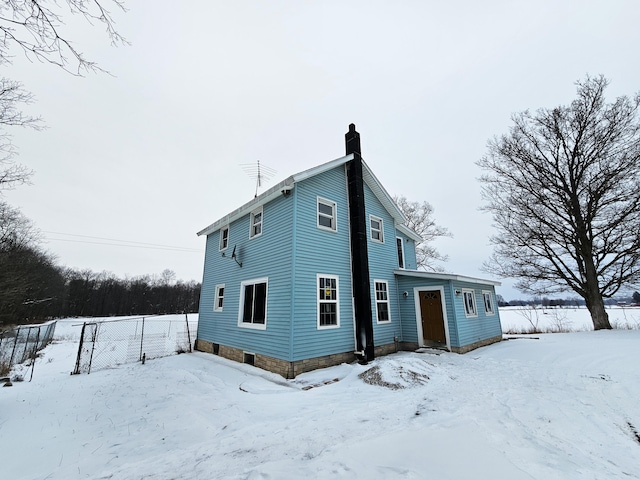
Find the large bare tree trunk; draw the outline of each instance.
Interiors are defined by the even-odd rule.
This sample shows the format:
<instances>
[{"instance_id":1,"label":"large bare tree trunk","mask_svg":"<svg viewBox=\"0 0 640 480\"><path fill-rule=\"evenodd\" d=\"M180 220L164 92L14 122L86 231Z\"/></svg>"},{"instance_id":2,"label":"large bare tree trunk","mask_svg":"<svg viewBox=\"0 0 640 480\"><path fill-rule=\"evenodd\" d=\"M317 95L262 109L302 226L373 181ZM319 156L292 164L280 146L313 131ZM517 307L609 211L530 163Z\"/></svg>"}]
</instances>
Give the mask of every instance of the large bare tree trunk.
<instances>
[{"instance_id":1,"label":"large bare tree trunk","mask_svg":"<svg viewBox=\"0 0 640 480\"><path fill-rule=\"evenodd\" d=\"M582 248L584 271L584 281L585 299L587 307L590 313L595 330L606 329L612 329L605 308L602 292L599 284L598 277L593 255L592 243L586 234L586 230L581 223L578 229L579 233L583 234Z\"/></svg>"},{"instance_id":2,"label":"large bare tree trunk","mask_svg":"<svg viewBox=\"0 0 640 480\"><path fill-rule=\"evenodd\" d=\"M607 329L612 329L609 319L608 314L605 309L603 297L599 291L596 284L595 288L591 287L590 286L589 291L585 297L586 304L591 316L594 327L594 330Z\"/></svg>"}]
</instances>

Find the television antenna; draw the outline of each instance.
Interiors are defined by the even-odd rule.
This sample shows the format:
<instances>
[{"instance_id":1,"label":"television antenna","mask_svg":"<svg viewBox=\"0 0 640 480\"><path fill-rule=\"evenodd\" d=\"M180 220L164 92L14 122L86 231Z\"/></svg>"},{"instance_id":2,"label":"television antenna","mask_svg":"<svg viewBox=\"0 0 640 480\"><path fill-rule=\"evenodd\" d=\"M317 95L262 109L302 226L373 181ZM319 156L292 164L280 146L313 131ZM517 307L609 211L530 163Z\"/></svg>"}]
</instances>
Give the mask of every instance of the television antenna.
<instances>
[{"instance_id":1,"label":"television antenna","mask_svg":"<svg viewBox=\"0 0 640 480\"><path fill-rule=\"evenodd\" d=\"M256 180L256 188L254 198L258 196L258 190L262 185L263 183L267 181L277 173L276 170L264 165L261 165L259 160L254 164L241 164L240 166L250 178Z\"/></svg>"}]
</instances>

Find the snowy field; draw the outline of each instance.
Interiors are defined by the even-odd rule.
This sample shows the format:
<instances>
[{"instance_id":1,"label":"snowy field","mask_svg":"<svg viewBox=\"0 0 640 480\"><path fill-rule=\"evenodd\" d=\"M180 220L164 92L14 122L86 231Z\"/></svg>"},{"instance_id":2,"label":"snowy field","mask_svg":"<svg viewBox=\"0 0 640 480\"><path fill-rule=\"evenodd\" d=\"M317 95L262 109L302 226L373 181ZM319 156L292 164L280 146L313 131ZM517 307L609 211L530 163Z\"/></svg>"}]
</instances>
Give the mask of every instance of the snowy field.
<instances>
[{"instance_id":1,"label":"snowy field","mask_svg":"<svg viewBox=\"0 0 640 480\"><path fill-rule=\"evenodd\" d=\"M500 307L500 314L503 333L523 333L530 332L533 326L536 330L544 332L573 332L593 330L593 324L588 312L585 307L548 308L536 307ZM611 325L617 329L640 329L640 307L622 307L615 306L606 308Z\"/></svg>"},{"instance_id":2,"label":"snowy field","mask_svg":"<svg viewBox=\"0 0 640 480\"><path fill-rule=\"evenodd\" d=\"M37 361L32 382L15 382L13 386L0 389L0 444L2 448L1 479L298 479L302 478L375 479L640 479L640 330L626 330L526 335L462 355L446 353L401 353L380 358L368 365L345 365L309 373L289 381L270 373L204 353L183 354L72 377L80 330L75 319L59 321L54 341ZM500 310L506 328L521 321L521 314ZM572 327L578 329L581 310L571 311ZM625 315L638 315L640 310L626 310Z\"/></svg>"}]
</instances>

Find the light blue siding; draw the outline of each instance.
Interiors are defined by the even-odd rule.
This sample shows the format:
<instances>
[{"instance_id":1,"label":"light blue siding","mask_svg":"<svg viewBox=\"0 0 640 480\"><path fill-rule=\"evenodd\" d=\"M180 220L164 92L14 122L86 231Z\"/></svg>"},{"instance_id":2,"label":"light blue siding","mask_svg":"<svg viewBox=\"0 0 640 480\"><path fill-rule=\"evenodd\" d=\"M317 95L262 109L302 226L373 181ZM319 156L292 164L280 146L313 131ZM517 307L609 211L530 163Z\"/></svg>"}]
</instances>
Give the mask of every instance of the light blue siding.
<instances>
[{"instance_id":1,"label":"light blue siding","mask_svg":"<svg viewBox=\"0 0 640 480\"><path fill-rule=\"evenodd\" d=\"M293 306L294 311L292 357L293 361L344 352L353 351L355 347L352 298L347 185L345 167L341 166L297 183L294 189L297 222L296 227L295 271L292 278L295 291ZM335 275L339 277L339 290L340 328L319 329L317 325L317 274ZM317 226L317 200L318 196L336 203L337 231L320 230Z\"/></svg>"},{"instance_id":2,"label":"light blue siding","mask_svg":"<svg viewBox=\"0 0 640 480\"><path fill-rule=\"evenodd\" d=\"M293 197L279 197L263 206L263 234L250 239L250 214L246 215L229 226L229 245L223 258L219 250L219 231L212 232L207 238L198 332L198 338L212 342L288 360L290 351L290 325L292 252L293 225L291 221L293 209ZM268 278L266 330L255 330L238 326L241 282L263 277ZM223 312L213 312L215 285L225 283ZM241 268L231 257L235 245L238 262L243 263Z\"/></svg>"},{"instance_id":3,"label":"light blue siding","mask_svg":"<svg viewBox=\"0 0 640 480\"><path fill-rule=\"evenodd\" d=\"M398 267L398 262L396 242L396 230L393 218L365 183L365 211L367 223L369 273L373 320L374 342L376 346L384 345L393 343L395 338L401 338L401 330L400 313L398 309L398 291L396 279L392 271ZM391 323L377 323L375 292L375 280L387 280L388 286L390 317ZM383 220L383 242L381 243L372 239L369 228L370 215Z\"/></svg>"},{"instance_id":4,"label":"light blue siding","mask_svg":"<svg viewBox=\"0 0 640 480\"><path fill-rule=\"evenodd\" d=\"M444 290L444 296L441 301L444 301L451 346L458 346L458 336L456 324L456 317L452 302L451 282L434 279L404 276L397 276L400 292L407 292L407 296L400 299L401 312L402 318L402 341L421 343L422 339L418 339L418 329L417 325L420 320L420 310L416 311L414 289L415 287L427 289L441 286Z\"/></svg>"},{"instance_id":5,"label":"light blue siding","mask_svg":"<svg viewBox=\"0 0 640 480\"><path fill-rule=\"evenodd\" d=\"M472 283L460 282L453 282L453 286L454 290L470 289L474 290L477 312L477 317L467 317L465 313L463 295L454 295L454 306L457 319L457 327L459 339L457 344L452 346L465 346L486 339L501 335L502 334L499 314L495 297L495 291L493 286ZM493 299L495 315L486 315L482 294L483 291L490 291Z\"/></svg>"},{"instance_id":6,"label":"light blue siding","mask_svg":"<svg viewBox=\"0 0 640 480\"><path fill-rule=\"evenodd\" d=\"M495 296L494 286L485 284L447 280L433 279L398 275L399 289L408 293L407 297L403 297L400 301L401 311L403 322L402 337L403 341L420 343L418 336L417 323L420 317L420 311L416 312L414 294L414 287L443 287L448 324L450 343L451 347L462 347L483 340L501 335L500 319ZM474 289L478 316L466 318L462 293L455 295L456 290L462 292L463 289ZM490 290L494 304L494 315L485 314L482 292Z\"/></svg>"},{"instance_id":7,"label":"light blue siding","mask_svg":"<svg viewBox=\"0 0 640 480\"><path fill-rule=\"evenodd\" d=\"M402 233L397 231L396 230L395 236L401 238L403 241L403 245L405 265L404 269L409 270L416 270L417 268L416 252L415 250L416 246L414 241ZM398 262L396 261L395 265L397 266Z\"/></svg>"}]
</instances>

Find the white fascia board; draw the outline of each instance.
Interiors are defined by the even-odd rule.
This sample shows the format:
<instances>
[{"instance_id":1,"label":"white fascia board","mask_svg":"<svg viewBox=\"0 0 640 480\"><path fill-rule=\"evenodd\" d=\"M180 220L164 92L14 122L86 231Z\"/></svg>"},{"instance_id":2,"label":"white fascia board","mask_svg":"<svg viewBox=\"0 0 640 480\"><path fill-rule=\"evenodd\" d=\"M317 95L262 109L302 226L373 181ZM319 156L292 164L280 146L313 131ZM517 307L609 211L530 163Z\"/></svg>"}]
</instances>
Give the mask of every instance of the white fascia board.
<instances>
[{"instance_id":1,"label":"white fascia board","mask_svg":"<svg viewBox=\"0 0 640 480\"><path fill-rule=\"evenodd\" d=\"M293 175L294 182L299 182L330 170L346 163L354 158L354 154L349 154L349 155L342 157L304 171Z\"/></svg>"},{"instance_id":2,"label":"white fascia board","mask_svg":"<svg viewBox=\"0 0 640 480\"><path fill-rule=\"evenodd\" d=\"M396 229L407 236L413 240L417 243L421 243L424 239L418 234L414 231L405 225L403 224L396 224Z\"/></svg>"},{"instance_id":3,"label":"white fascia board","mask_svg":"<svg viewBox=\"0 0 640 480\"><path fill-rule=\"evenodd\" d=\"M247 214L277 197L282 191L284 187L293 188L294 184L320 174L347 163L354 158L354 154L350 154L293 175L285 180L234 211L198 232L198 236L210 234ZM393 199L375 176L363 159L363 178L374 194L393 218L397 227L403 227L403 233L418 242L423 240L404 225L406 218Z\"/></svg>"},{"instance_id":4,"label":"white fascia board","mask_svg":"<svg viewBox=\"0 0 640 480\"><path fill-rule=\"evenodd\" d=\"M400 276L406 276L431 279L436 280L449 280L463 282L473 283L496 286L500 286L502 282L491 280L452 274L430 272L414 270L394 270L394 274Z\"/></svg>"},{"instance_id":5,"label":"white fascia board","mask_svg":"<svg viewBox=\"0 0 640 480\"><path fill-rule=\"evenodd\" d=\"M365 181L374 194L393 218L396 224L402 224L406 222L406 218L393 199L373 173L367 164L363 161L363 176Z\"/></svg>"},{"instance_id":6,"label":"white fascia board","mask_svg":"<svg viewBox=\"0 0 640 480\"><path fill-rule=\"evenodd\" d=\"M204 235L208 235L238 219L272 200L282 193L282 189L290 190L294 187L295 183L301 181L319 174L341 165L353 159L353 154L350 154L291 176L244 205L235 210L197 233L198 236Z\"/></svg>"},{"instance_id":7,"label":"white fascia board","mask_svg":"<svg viewBox=\"0 0 640 480\"><path fill-rule=\"evenodd\" d=\"M295 183L293 176L291 176L281 182L263 193L249 202L240 207L197 233L198 236L209 235L214 232L260 207L281 195L283 190L291 190Z\"/></svg>"}]
</instances>

